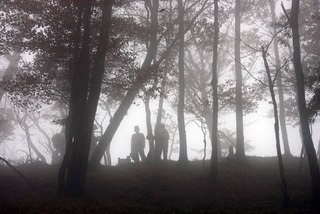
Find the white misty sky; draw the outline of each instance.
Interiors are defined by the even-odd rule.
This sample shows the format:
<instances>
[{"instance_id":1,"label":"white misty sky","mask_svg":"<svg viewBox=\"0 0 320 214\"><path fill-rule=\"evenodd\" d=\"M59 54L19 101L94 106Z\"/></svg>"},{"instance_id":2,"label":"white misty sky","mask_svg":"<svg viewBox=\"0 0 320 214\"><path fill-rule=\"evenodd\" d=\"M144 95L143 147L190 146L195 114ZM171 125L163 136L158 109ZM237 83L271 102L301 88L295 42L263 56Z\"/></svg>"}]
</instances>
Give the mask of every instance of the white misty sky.
<instances>
[{"instance_id":1,"label":"white misty sky","mask_svg":"<svg viewBox=\"0 0 320 214\"><path fill-rule=\"evenodd\" d=\"M246 116L244 122L245 125L244 130L245 139L250 145L254 147L252 151L246 153L249 155L264 156L276 156L276 150L274 130L274 121L273 117L267 117L269 116L272 105L264 103L261 103L257 112ZM144 105L140 104L139 106L135 105L132 105L117 132L111 144L111 151L113 155L112 159L115 164L118 157L125 158L130 152L130 141L134 126L139 125L142 133L146 135L146 131ZM186 127L187 134L188 154L190 160L197 159L202 159L203 155L204 154L195 152L194 149L200 150L203 149L203 135L198 126L193 123L189 123ZM288 133L290 148L293 155L298 156L300 155L301 146L301 142L298 127L294 127L288 126ZM227 116L220 115L220 128L225 127L233 131L235 130L235 114L231 114ZM317 150L318 142L320 137L319 128L319 123L316 123L313 128L313 138L315 147ZM207 150L211 150L210 140L207 138ZM157 104L157 100L153 104L152 112L155 112ZM177 159L178 157L176 153L173 157L173 159ZM168 125L169 121L165 119L164 123ZM153 114L152 122L155 123L155 118ZM210 157L209 152L208 152L206 157ZM175 136L178 137L178 132ZM186 116L187 118L191 116Z\"/></svg>"}]
</instances>

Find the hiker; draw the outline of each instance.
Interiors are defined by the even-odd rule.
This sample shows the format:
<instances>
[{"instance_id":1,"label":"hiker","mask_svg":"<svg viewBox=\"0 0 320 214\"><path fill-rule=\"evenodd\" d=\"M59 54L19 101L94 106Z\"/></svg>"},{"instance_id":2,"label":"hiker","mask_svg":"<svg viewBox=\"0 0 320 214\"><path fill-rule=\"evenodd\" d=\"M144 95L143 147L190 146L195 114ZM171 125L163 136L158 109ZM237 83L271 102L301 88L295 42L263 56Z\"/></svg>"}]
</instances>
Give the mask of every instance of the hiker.
<instances>
[{"instance_id":1,"label":"hiker","mask_svg":"<svg viewBox=\"0 0 320 214\"><path fill-rule=\"evenodd\" d=\"M90 145L89 154L89 158L90 158L94 150L98 144L98 143L100 140L102 136L97 136L95 135L95 131L97 131L98 127L98 126L94 124L93 126L91 138Z\"/></svg>"},{"instance_id":2,"label":"hiker","mask_svg":"<svg viewBox=\"0 0 320 214\"><path fill-rule=\"evenodd\" d=\"M139 154L143 163L146 159L146 157L144 153L145 143L145 138L144 134L139 132L140 131L139 126L135 126L134 129L135 133L132 135L131 142L131 151L130 155L134 162L134 163L138 163L139 161Z\"/></svg>"},{"instance_id":3,"label":"hiker","mask_svg":"<svg viewBox=\"0 0 320 214\"><path fill-rule=\"evenodd\" d=\"M160 159L161 161L161 155L163 152L163 160L167 160L168 146L169 134L165 127L166 126L162 123L161 123L157 125L156 124L155 133L155 137L154 135L155 141L155 159L159 161Z\"/></svg>"},{"instance_id":4,"label":"hiker","mask_svg":"<svg viewBox=\"0 0 320 214\"><path fill-rule=\"evenodd\" d=\"M52 164L56 164L61 162L65 153L66 146L66 142L65 137L63 130L61 132L56 134L52 136L51 141L53 142L53 146L55 150L53 151L52 158Z\"/></svg>"},{"instance_id":5,"label":"hiker","mask_svg":"<svg viewBox=\"0 0 320 214\"><path fill-rule=\"evenodd\" d=\"M94 132L93 131L91 138L89 152L89 156L90 158L95 148L97 147L98 143L100 140L102 136L95 136Z\"/></svg>"}]
</instances>

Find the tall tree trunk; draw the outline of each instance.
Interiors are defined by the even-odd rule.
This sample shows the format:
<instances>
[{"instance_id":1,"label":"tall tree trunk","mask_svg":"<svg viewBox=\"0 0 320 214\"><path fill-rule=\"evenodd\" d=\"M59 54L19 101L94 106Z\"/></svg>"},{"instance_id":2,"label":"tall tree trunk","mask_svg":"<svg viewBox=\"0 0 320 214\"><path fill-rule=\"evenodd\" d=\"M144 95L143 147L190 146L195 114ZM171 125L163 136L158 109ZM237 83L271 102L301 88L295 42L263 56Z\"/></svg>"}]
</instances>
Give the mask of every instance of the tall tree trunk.
<instances>
[{"instance_id":1,"label":"tall tree trunk","mask_svg":"<svg viewBox=\"0 0 320 214\"><path fill-rule=\"evenodd\" d=\"M147 156L147 160L150 161L154 160L155 154L154 135L153 137L151 120L150 103L151 91L152 91L156 88L157 84L156 77L154 82L151 90L145 92L146 96L145 104L146 118L147 131L149 146L149 151ZM151 11L150 36L150 46L149 48L156 51L157 53L157 41L158 21L159 0L153 0L152 3L148 1L145 2L146 6ZM156 53L153 57L152 61L153 60L156 61Z\"/></svg>"},{"instance_id":2,"label":"tall tree trunk","mask_svg":"<svg viewBox=\"0 0 320 214\"><path fill-rule=\"evenodd\" d=\"M294 96L295 94L295 101L296 101L295 103L297 107L299 106L298 101L297 85L295 84L294 84L292 89L293 91ZM301 124L299 120L298 124L299 132L300 141L301 139L302 149L301 149L302 151L304 146L303 139L301 128ZM288 44L288 48L287 49L289 53L290 56L293 56L293 51L291 46L290 43L289 39L287 39L286 42Z\"/></svg>"},{"instance_id":3,"label":"tall tree trunk","mask_svg":"<svg viewBox=\"0 0 320 214\"><path fill-rule=\"evenodd\" d=\"M184 112L185 87L184 66L184 7L182 1L183 0L178 0L179 22L179 66L178 64L179 70L179 91L178 112L178 122L179 134L180 144L179 161L181 164L185 164L188 162L187 149L187 144L185 127Z\"/></svg>"},{"instance_id":4,"label":"tall tree trunk","mask_svg":"<svg viewBox=\"0 0 320 214\"><path fill-rule=\"evenodd\" d=\"M166 60L165 64L166 69L163 73L162 82L161 80L160 94L158 106L158 112L156 122L156 124L160 124L162 119L163 114L163 110L164 96L166 92L165 92L167 77L167 70L169 66L167 65L167 61L169 60Z\"/></svg>"},{"instance_id":5,"label":"tall tree trunk","mask_svg":"<svg viewBox=\"0 0 320 214\"><path fill-rule=\"evenodd\" d=\"M160 92L160 96L158 106L158 112L156 121L156 125L160 124L162 119L163 113L163 107L164 99L166 92L167 75L169 71L170 67L170 56L168 56L165 60L165 69L163 73L161 84ZM169 22L173 22L172 17L173 11L172 0L168 0L170 1L169 11ZM165 39L166 43L166 47L168 48L170 44L170 41L171 39L169 34Z\"/></svg>"},{"instance_id":6,"label":"tall tree trunk","mask_svg":"<svg viewBox=\"0 0 320 214\"><path fill-rule=\"evenodd\" d=\"M212 148L211 161L210 170L210 174L211 180L215 182L217 180L218 172L218 105L219 107L218 98L218 65L217 67L218 59L218 53L219 31L219 15L218 0L214 0L214 34L213 51L212 72L212 83L211 81L213 92L213 113L212 132L212 136L211 140Z\"/></svg>"},{"instance_id":7,"label":"tall tree trunk","mask_svg":"<svg viewBox=\"0 0 320 214\"><path fill-rule=\"evenodd\" d=\"M278 109L274 91L274 85L273 81L271 77L269 66L267 60L267 52L262 46L262 55L267 75L268 79L268 83L271 96L273 105L275 123L274 124L276 143L277 154L278 160L279 170L280 176L282 183L282 187L283 199L282 206L287 209L289 202L289 197L287 189L287 183L286 181L284 169L282 157L280 144L279 129L279 122Z\"/></svg>"},{"instance_id":8,"label":"tall tree trunk","mask_svg":"<svg viewBox=\"0 0 320 214\"><path fill-rule=\"evenodd\" d=\"M66 149L65 154L63 157L58 173L58 192L60 193L66 189L65 179L68 165L72 151L72 140L74 131L73 130L73 126L71 120L73 120L72 115L74 110L73 109L76 104L72 103L76 100L72 97L75 97L75 83L76 83L75 79L76 67L78 60L80 49L80 42L82 35L81 31L83 20L84 5L84 1L81 1L79 5L78 12L77 21L74 34L74 40L73 61L74 62L70 63L69 78L72 84L71 93L71 97L69 105L69 110L68 115L65 120L65 131Z\"/></svg>"},{"instance_id":9,"label":"tall tree trunk","mask_svg":"<svg viewBox=\"0 0 320 214\"><path fill-rule=\"evenodd\" d=\"M280 59L278 47L278 39L279 38L275 37L273 43L274 47L274 51L276 63L276 69L278 73L277 76L277 83L279 99L279 121L280 123L281 133L284 149L284 155L288 157L292 156L290 150L287 131L285 119L284 97L284 96L282 80L282 72L279 70L281 66L280 63ZM276 22L275 5L274 0L269 0L269 5L270 7L272 20L273 24L277 23ZM274 24L273 30L274 36L277 33L276 26Z\"/></svg>"},{"instance_id":10,"label":"tall tree trunk","mask_svg":"<svg viewBox=\"0 0 320 214\"><path fill-rule=\"evenodd\" d=\"M240 4L241 0L236 0L235 3L235 41L234 45L235 51L235 62L236 84L236 137L236 155L239 162L242 162L245 158L244 140L243 127L243 108L242 87L243 83L242 82L241 57L240 55L241 29L241 17L240 12L241 8Z\"/></svg>"},{"instance_id":11,"label":"tall tree trunk","mask_svg":"<svg viewBox=\"0 0 320 214\"><path fill-rule=\"evenodd\" d=\"M80 91L79 97L73 97L75 102L73 104L79 101L81 107L75 115L73 111L72 112L71 118L79 117L79 123L74 132L72 144L72 151L67 168L68 168L67 182L70 193L74 196L81 196L84 192L84 185L87 168L90 144L94 120L99 99L103 73L104 73L104 68L105 58L109 36L109 31L111 24L111 18L113 1L105 0L102 7L102 13L100 30L100 34L98 40L98 45L96 54L94 58L94 63L90 78L89 53L90 31L91 1L87 1L86 3L84 15L84 32L82 49L80 55L77 73L75 78L79 78L75 84L74 89L80 87L87 87ZM73 93L72 95L77 95L77 93ZM88 80L83 79L88 77Z\"/></svg>"},{"instance_id":12,"label":"tall tree trunk","mask_svg":"<svg viewBox=\"0 0 320 214\"><path fill-rule=\"evenodd\" d=\"M154 140L154 136L152 132L151 116L150 105L150 92L147 91L145 94L146 95L145 102L145 109L146 117L147 133L147 137L149 144L149 152L147 156L147 160L149 161L153 161L155 156L154 157L155 153Z\"/></svg>"},{"instance_id":13,"label":"tall tree trunk","mask_svg":"<svg viewBox=\"0 0 320 214\"><path fill-rule=\"evenodd\" d=\"M318 144L317 153L316 154L319 161L320 159L320 141L319 139Z\"/></svg>"},{"instance_id":14,"label":"tall tree trunk","mask_svg":"<svg viewBox=\"0 0 320 214\"><path fill-rule=\"evenodd\" d=\"M83 160L85 157L86 150L88 147L89 142L82 144L78 137L80 135L81 123L84 123L83 119L88 92L90 72L90 52L89 48L90 40L90 30L91 8L92 0L82 2L84 8L83 19L83 33L82 48L79 54L79 58L77 60L73 77L71 93L71 98L69 108L69 120L66 127L66 140L67 146L64 158L68 157L66 164L63 159L60 169L64 168L65 172L63 172L64 176L67 172L66 179L66 186L65 183L65 177L60 177L60 171L59 174L59 179L64 179L59 181L59 187L67 187L63 190L70 192L74 196L81 196L84 192L84 184L82 179L84 171Z\"/></svg>"},{"instance_id":15,"label":"tall tree trunk","mask_svg":"<svg viewBox=\"0 0 320 214\"><path fill-rule=\"evenodd\" d=\"M289 20L292 31L293 55L293 61L296 78L297 91L298 97L298 107L299 111L301 128L303 137L303 141L307 156L309 165L309 169L312 182L312 191L315 202L320 202L320 177L319 168L318 164L315 150L310 132L308 120L308 116L306 106L305 94L304 75L301 62L300 42L299 27L298 21L299 15L299 8L300 0L292 0L291 13L289 18L288 14L287 17ZM282 4L283 10L284 8Z\"/></svg>"}]
</instances>

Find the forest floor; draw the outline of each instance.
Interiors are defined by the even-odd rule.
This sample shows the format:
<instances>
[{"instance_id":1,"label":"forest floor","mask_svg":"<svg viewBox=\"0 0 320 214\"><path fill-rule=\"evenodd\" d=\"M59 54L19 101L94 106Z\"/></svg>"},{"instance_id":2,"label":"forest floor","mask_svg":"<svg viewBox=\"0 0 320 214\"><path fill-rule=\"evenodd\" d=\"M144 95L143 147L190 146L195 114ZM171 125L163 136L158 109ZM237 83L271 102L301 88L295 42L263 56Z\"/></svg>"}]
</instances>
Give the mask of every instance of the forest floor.
<instances>
[{"instance_id":1,"label":"forest floor","mask_svg":"<svg viewBox=\"0 0 320 214\"><path fill-rule=\"evenodd\" d=\"M170 161L156 165L142 164L107 167L103 166L95 171L89 171L86 182L86 195L80 199L66 197L57 194L57 176L58 166L45 165L39 163L17 166L18 170L22 172L34 185L30 186L9 168L0 165L0 213L141 213L320 213L320 207L311 202L310 181L306 158L300 171L298 158L285 159L284 161L290 199L289 208L281 209L282 197L280 181L277 158L248 157L244 167L240 167L235 161L224 160L219 163L219 175L216 183L212 183L208 178L207 171L203 168L203 161L192 161L186 166L179 166L176 162ZM206 162L207 168L210 163Z\"/></svg>"}]
</instances>

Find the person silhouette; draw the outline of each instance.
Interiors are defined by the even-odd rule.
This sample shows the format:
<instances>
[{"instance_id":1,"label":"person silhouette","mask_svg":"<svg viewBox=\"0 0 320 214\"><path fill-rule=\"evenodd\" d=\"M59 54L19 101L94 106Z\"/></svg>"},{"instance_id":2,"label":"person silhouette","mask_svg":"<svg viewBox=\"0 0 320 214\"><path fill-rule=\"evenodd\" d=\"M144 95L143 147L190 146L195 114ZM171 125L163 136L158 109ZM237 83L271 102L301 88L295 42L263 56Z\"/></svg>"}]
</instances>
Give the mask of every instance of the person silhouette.
<instances>
[{"instance_id":1,"label":"person silhouette","mask_svg":"<svg viewBox=\"0 0 320 214\"><path fill-rule=\"evenodd\" d=\"M66 147L66 142L64 132L64 130L60 131L62 132L56 134L52 136L51 140L53 144L54 150L52 156L52 164L56 164L61 163L62 160L65 153Z\"/></svg>"},{"instance_id":2,"label":"person silhouette","mask_svg":"<svg viewBox=\"0 0 320 214\"><path fill-rule=\"evenodd\" d=\"M163 160L167 160L168 146L169 134L165 127L166 126L162 123L161 123L157 125L155 131L155 159L159 161L160 159L161 161L161 155L163 152Z\"/></svg>"},{"instance_id":3,"label":"person silhouette","mask_svg":"<svg viewBox=\"0 0 320 214\"><path fill-rule=\"evenodd\" d=\"M135 126L134 129L135 133L132 135L131 140L131 151L130 155L134 162L134 163L138 163L139 161L139 154L143 163L146 159L145 152L144 154L145 142L145 138L144 134L139 132L140 130L139 126Z\"/></svg>"}]
</instances>

